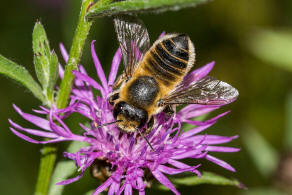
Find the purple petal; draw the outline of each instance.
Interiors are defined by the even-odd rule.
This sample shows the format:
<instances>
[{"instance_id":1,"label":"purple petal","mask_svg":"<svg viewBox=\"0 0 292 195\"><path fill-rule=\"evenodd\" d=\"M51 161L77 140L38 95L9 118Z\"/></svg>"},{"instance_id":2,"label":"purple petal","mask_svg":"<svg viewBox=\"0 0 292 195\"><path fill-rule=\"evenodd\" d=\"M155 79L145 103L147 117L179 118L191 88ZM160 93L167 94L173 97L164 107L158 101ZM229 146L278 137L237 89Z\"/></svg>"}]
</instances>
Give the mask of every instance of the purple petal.
<instances>
[{"instance_id":1,"label":"purple petal","mask_svg":"<svg viewBox=\"0 0 292 195\"><path fill-rule=\"evenodd\" d=\"M62 43L59 43L59 47L63 58L66 63L68 62L69 56L67 52L67 51Z\"/></svg>"},{"instance_id":2,"label":"purple petal","mask_svg":"<svg viewBox=\"0 0 292 195\"><path fill-rule=\"evenodd\" d=\"M199 68L194 70L194 71L190 73L185 77L184 78L182 82L183 87L184 86L188 86L190 84L203 78L207 75L209 74L209 73L213 68L215 64L214 60L213 62L207 64Z\"/></svg>"},{"instance_id":3,"label":"purple petal","mask_svg":"<svg viewBox=\"0 0 292 195\"><path fill-rule=\"evenodd\" d=\"M206 151L215 152L236 152L241 151L239 150L241 149L232 147L216 146L208 146L206 149Z\"/></svg>"},{"instance_id":4,"label":"purple petal","mask_svg":"<svg viewBox=\"0 0 292 195\"><path fill-rule=\"evenodd\" d=\"M97 188L96 189L92 195L97 195L104 191L107 187L111 185L113 181L112 177L109 177L106 181Z\"/></svg>"},{"instance_id":5,"label":"purple petal","mask_svg":"<svg viewBox=\"0 0 292 195\"><path fill-rule=\"evenodd\" d=\"M81 172L81 174L73 178L71 178L67 180L60 182L56 183L56 185L65 185L75 182L81 178L83 176L84 172Z\"/></svg>"},{"instance_id":6,"label":"purple petal","mask_svg":"<svg viewBox=\"0 0 292 195\"><path fill-rule=\"evenodd\" d=\"M55 124L54 121L52 113L51 112L49 118L50 122L50 126L53 131L58 135L63 137L67 137L67 138L71 137L72 133L67 131L63 128Z\"/></svg>"},{"instance_id":7,"label":"purple petal","mask_svg":"<svg viewBox=\"0 0 292 195\"><path fill-rule=\"evenodd\" d=\"M153 176L162 184L173 192L174 194L179 195L180 195L180 194L175 187L171 182L166 176L156 169L157 170L152 171Z\"/></svg>"},{"instance_id":8,"label":"purple petal","mask_svg":"<svg viewBox=\"0 0 292 195\"><path fill-rule=\"evenodd\" d=\"M96 89L101 91L102 94L105 94L104 89L94 80L88 76L77 71L73 71L73 73L77 78L86 82Z\"/></svg>"},{"instance_id":9,"label":"purple petal","mask_svg":"<svg viewBox=\"0 0 292 195\"><path fill-rule=\"evenodd\" d=\"M201 108L197 108L190 111L189 112L181 111L178 113L183 118L187 119L197 117L213 111L221 107L222 106L207 105L202 106ZM193 105L188 105L191 106L195 106Z\"/></svg>"},{"instance_id":10,"label":"purple petal","mask_svg":"<svg viewBox=\"0 0 292 195\"><path fill-rule=\"evenodd\" d=\"M59 64L59 72L58 70L59 76L62 80L64 76L64 70L61 64Z\"/></svg>"},{"instance_id":11,"label":"purple petal","mask_svg":"<svg viewBox=\"0 0 292 195\"><path fill-rule=\"evenodd\" d=\"M206 159L224 168L233 172L236 172L236 170L230 165L224 161L214 157L210 155L206 155Z\"/></svg>"},{"instance_id":12,"label":"purple petal","mask_svg":"<svg viewBox=\"0 0 292 195\"><path fill-rule=\"evenodd\" d=\"M11 127L10 126L10 130L16 135L22 139L23 139L29 142L36 144L42 144L55 143L65 141L79 141L83 140L79 138L80 139L75 138L77 139L70 139L62 138L62 137L46 141L39 141L31 138L21 133L20 133Z\"/></svg>"},{"instance_id":13,"label":"purple petal","mask_svg":"<svg viewBox=\"0 0 292 195\"><path fill-rule=\"evenodd\" d=\"M202 144L206 144L210 145L219 144L227 143L239 137L237 135L229 137L224 136L210 135L197 135L199 136L191 137L190 136L190 141L197 142L197 141L201 141L203 138L204 140Z\"/></svg>"},{"instance_id":14,"label":"purple petal","mask_svg":"<svg viewBox=\"0 0 292 195\"><path fill-rule=\"evenodd\" d=\"M63 130L64 130L64 133L65 131L67 135L72 135L72 133L68 127L58 116L54 116L55 120L61 125ZM55 122L50 118L50 120L51 124Z\"/></svg>"},{"instance_id":15,"label":"purple petal","mask_svg":"<svg viewBox=\"0 0 292 195\"><path fill-rule=\"evenodd\" d=\"M108 85L111 86L113 85L116 78L117 73L118 71L121 60L122 55L120 47L116 52L113 59L111 69L109 76L109 78Z\"/></svg>"},{"instance_id":16,"label":"purple petal","mask_svg":"<svg viewBox=\"0 0 292 195\"><path fill-rule=\"evenodd\" d=\"M42 131L33 129L29 129L21 127L21 126L13 122L12 120L8 119L10 124L15 128L28 133L32 135L43 137L52 138L57 138L58 136L56 134Z\"/></svg>"},{"instance_id":17,"label":"purple petal","mask_svg":"<svg viewBox=\"0 0 292 195\"><path fill-rule=\"evenodd\" d=\"M206 148L207 147L206 145L202 145L201 147L194 150L187 151L181 152L177 154L174 153L172 157L170 158L175 159L180 159L189 158L202 153Z\"/></svg>"},{"instance_id":18,"label":"purple petal","mask_svg":"<svg viewBox=\"0 0 292 195\"><path fill-rule=\"evenodd\" d=\"M121 195L123 192L125 188L126 184L127 183L124 183L119 190L118 195Z\"/></svg>"},{"instance_id":19,"label":"purple petal","mask_svg":"<svg viewBox=\"0 0 292 195\"><path fill-rule=\"evenodd\" d=\"M190 166L179 161L173 159L169 159L168 162L169 164L175 167L182 169L190 168ZM198 177L201 177L201 173L197 170L192 171L196 174L197 174ZM201 164L197 165L199 167L200 165Z\"/></svg>"},{"instance_id":20,"label":"purple petal","mask_svg":"<svg viewBox=\"0 0 292 195\"><path fill-rule=\"evenodd\" d=\"M162 38L166 33L164 30L159 36L159 38Z\"/></svg>"},{"instance_id":21,"label":"purple petal","mask_svg":"<svg viewBox=\"0 0 292 195\"><path fill-rule=\"evenodd\" d=\"M114 182L113 182L109 189L108 194L109 195L113 195L118 193L120 187L120 183Z\"/></svg>"},{"instance_id":22,"label":"purple petal","mask_svg":"<svg viewBox=\"0 0 292 195\"><path fill-rule=\"evenodd\" d=\"M22 139L25 139L23 140L27 141L31 143L40 144L40 141L35 140L21 133L20 133L11 127L10 126L10 130L16 135Z\"/></svg>"},{"instance_id":23,"label":"purple petal","mask_svg":"<svg viewBox=\"0 0 292 195\"><path fill-rule=\"evenodd\" d=\"M95 41L94 39L91 43L91 52L94 63L96 68L97 74L102 84L103 88L107 91L108 91L108 87L106 78L103 70L99 60L95 51L95 47L94 45Z\"/></svg>"},{"instance_id":24,"label":"purple petal","mask_svg":"<svg viewBox=\"0 0 292 195\"><path fill-rule=\"evenodd\" d=\"M203 131L211 126L217 122L215 120L214 122L206 125L197 127L191 130L186 131L185 133L182 133L181 138L184 138L192 136L199 133Z\"/></svg>"},{"instance_id":25,"label":"purple petal","mask_svg":"<svg viewBox=\"0 0 292 195\"><path fill-rule=\"evenodd\" d=\"M124 195L132 195L132 188L131 184L127 183L125 187Z\"/></svg>"},{"instance_id":26,"label":"purple petal","mask_svg":"<svg viewBox=\"0 0 292 195\"><path fill-rule=\"evenodd\" d=\"M193 166L195 167L190 167L182 169L176 169L162 165L159 165L158 167L159 171L163 172L167 174L172 175L181 173L186 172L192 172L200 166L201 165Z\"/></svg>"},{"instance_id":27,"label":"purple petal","mask_svg":"<svg viewBox=\"0 0 292 195\"><path fill-rule=\"evenodd\" d=\"M214 123L215 122L220 118L228 114L231 111L227 111L227 112L222 113L218 115L217 116L210 119L206 121L199 121L191 120L181 119L182 122L185 122L193 125L202 126Z\"/></svg>"},{"instance_id":28,"label":"purple petal","mask_svg":"<svg viewBox=\"0 0 292 195\"><path fill-rule=\"evenodd\" d=\"M49 113L47 111L41 110L32 109L32 111L38 114L48 115L47 114Z\"/></svg>"},{"instance_id":29,"label":"purple petal","mask_svg":"<svg viewBox=\"0 0 292 195\"><path fill-rule=\"evenodd\" d=\"M38 127L42 128L43 129L48 131L52 131L52 129L50 127L49 121L39 117L29 114L22 112L22 110L15 105L13 103L13 106L17 113L23 117L25 119Z\"/></svg>"},{"instance_id":30,"label":"purple petal","mask_svg":"<svg viewBox=\"0 0 292 195\"><path fill-rule=\"evenodd\" d=\"M142 178L140 177L137 178L137 183L139 191L139 195L145 195L145 187L146 185L144 183Z\"/></svg>"}]
</instances>

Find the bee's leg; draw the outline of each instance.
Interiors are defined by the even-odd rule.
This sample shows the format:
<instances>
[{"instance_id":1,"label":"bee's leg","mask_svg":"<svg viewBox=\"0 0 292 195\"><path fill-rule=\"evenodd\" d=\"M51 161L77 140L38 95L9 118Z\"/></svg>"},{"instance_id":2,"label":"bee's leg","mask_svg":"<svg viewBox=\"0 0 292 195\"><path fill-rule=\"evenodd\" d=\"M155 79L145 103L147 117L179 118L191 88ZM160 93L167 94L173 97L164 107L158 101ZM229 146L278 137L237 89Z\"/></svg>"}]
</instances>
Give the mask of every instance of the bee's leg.
<instances>
[{"instance_id":1,"label":"bee's leg","mask_svg":"<svg viewBox=\"0 0 292 195\"><path fill-rule=\"evenodd\" d=\"M155 121L153 116L152 116L147 124L147 127L145 132L146 136L150 131L151 133L152 128L153 130L154 123Z\"/></svg>"},{"instance_id":2,"label":"bee's leg","mask_svg":"<svg viewBox=\"0 0 292 195\"><path fill-rule=\"evenodd\" d=\"M112 87L115 89L116 88L122 84L125 80L127 80L126 76L124 75L126 74L123 74L119 76Z\"/></svg>"},{"instance_id":3,"label":"bee's leg","mask_svg":"<svg viewBox=\"0 0 292 195\"><path fill-rule=\"evenodd\" d=\"M109 104L113 105L116 99L117 100L119 97L119 91L114 91L113 93L109 95L108 100Z\"/></svg>"},{"instance_id":4,"label":"bee's leg","mask_svg":"<svg viewBox=\"0 0 292 195\"><path fill-rule=\"evenodd\" d=\"M163 112L168 116L166 117L171 117L174 113L174 109L171 105L167 105L164 109Z\"/></svg>"}]
</instances>

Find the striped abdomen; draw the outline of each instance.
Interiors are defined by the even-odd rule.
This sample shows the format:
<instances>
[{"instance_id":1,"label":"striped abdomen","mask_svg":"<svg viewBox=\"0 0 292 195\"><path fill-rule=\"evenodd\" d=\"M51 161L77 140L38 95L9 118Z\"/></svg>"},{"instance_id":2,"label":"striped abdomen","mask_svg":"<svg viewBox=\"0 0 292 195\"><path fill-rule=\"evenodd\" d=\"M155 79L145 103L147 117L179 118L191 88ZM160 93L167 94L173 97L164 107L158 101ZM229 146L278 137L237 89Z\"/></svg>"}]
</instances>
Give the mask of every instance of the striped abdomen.
<instances>
[{"instance_id":1,"label":"striped abdomen","mask_svg":"<svg viewBox=\"0 0 292 195\"><path fill-rule=\"evenodd\" d=\"M144 62L145 62L144 66L145 70L152 74L157 80L162 82L164 85L169 86L178 84L189 70L194 63L190 63L190 58L192 58L192 62L194 57L192 53L194 53L192 44L190 40L187 35L181 34L176 35L167 35L163 38L155 43L148 53L145 57Z\"/></svg>"}]
</instances>

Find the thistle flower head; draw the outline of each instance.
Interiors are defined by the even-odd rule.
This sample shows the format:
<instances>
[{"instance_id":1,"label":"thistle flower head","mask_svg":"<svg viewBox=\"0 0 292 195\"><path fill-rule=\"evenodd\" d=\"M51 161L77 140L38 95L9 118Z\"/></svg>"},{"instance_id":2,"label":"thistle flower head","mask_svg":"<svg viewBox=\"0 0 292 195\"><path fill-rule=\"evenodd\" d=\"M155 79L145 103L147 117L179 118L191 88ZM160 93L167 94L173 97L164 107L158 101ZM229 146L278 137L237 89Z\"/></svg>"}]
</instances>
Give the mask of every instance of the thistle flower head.
<instances>
[{"instance_id":1,"label":"thistle flower head","mask_svg":"<svg viewBox=\"0 0 292 195\"><path fill-rule=\"evenodd\" d=\"M148 185L151 177L153 177L176 194L180 194L166 175L172 175L186 172L190 172L200 176L199 167L201 166L195 160L204 158L230 171L236 171L233 167L227 163L213 156L212 152L237 152L239 149L231 147L219 146L217 145L229 142L238 136L227 137L215 135L209 135L202 132L214 124L220 118L229 112L226 112L203 122L192 119L210 112L221 107L217 105L198 105L196 104L188 105L169 117L162 113L156 115L156 122L151 132L146 136L154 149L153 152L146 141L137 133L129 134L121 133L115 124L100 127L99 125L115 121L112 113L113 108L108 102L108 95L113 91L112 87L115 81L121 59L121 52L119 48L114 56L109 76L106 77L95 51L94 40L91 44L91 52L93 60L100 83L88 76L83 66L79 65L79 71L74 71L75 79L68 107L61 109L57 109L54 105L49 109L42 107L38 110L34 110L37 114L48 116L48 118L33 115L22 112L18 107L14 105L15 110L25 119L36 125L40 129L30 129L22 127L11 120L9 120L12 132L24 140L34 143L40 143L45 144L54 142L69 141L76 141L87 142L88 146L80 149L77 153L71 153L65 152L64 156L75 161L80 170L81 174L74 178L63 181L57 184L68 184L78 180L89 166L101 169L107 167L108 173L103 184L97 187L93 194L98 194L108 188L108 194L132 194L133 190L137 190L141 194L145 194L145 189ZM84 131L82 134L74 134L62 120L73 113L79 113L88 119L90 126L80 124ZM214 62L212 62L190 73L185 78L184 82L192 82L200 79L206 76L214 66ZM184 132L181 127L184 122L195 126L189 131ZM29 134L35 136L49 138L44 141L34 139L24 134ZM68 61L68 55L62 44L61 46L61 52L65 60ZM182 159L194 159L191 165L182 162ZM64 73L63 69L60 67L59 74L62 79ZM100 91L100 96L94 95L94 90Z\"/></svg>"}]
</instances>

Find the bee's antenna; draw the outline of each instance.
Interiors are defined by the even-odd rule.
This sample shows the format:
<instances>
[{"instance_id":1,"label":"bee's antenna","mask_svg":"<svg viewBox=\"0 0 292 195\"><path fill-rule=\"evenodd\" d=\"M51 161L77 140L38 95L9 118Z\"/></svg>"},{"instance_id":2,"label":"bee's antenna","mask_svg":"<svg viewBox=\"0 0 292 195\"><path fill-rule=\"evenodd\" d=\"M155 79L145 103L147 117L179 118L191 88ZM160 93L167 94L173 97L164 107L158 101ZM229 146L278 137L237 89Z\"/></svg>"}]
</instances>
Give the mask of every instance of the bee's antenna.
<instances>
[{"instance_id":1,"label":"bee's antenna","mask_svg":"<svg viewBox=\"0 0 292 195\"><path fill-rule=\"evenodd\" d=\"M154 149L149 141L141 131L140 129L134 126L133 126L145 140L152 150L152 151L156 151Z\"/></svg>"},{"instance_id":2,"label":"bee's antenna","mask_svg":"<svg viewBox=\"0 0 292 195\"><path fill-rule=\"evenodd\" d=\"M98 126L95 127L98 128L106 126L117 123L117 122L121 122L123 120L118 120L116 121L115 121L107 123L102 124Z\"/></svg>"}]
</instances>

